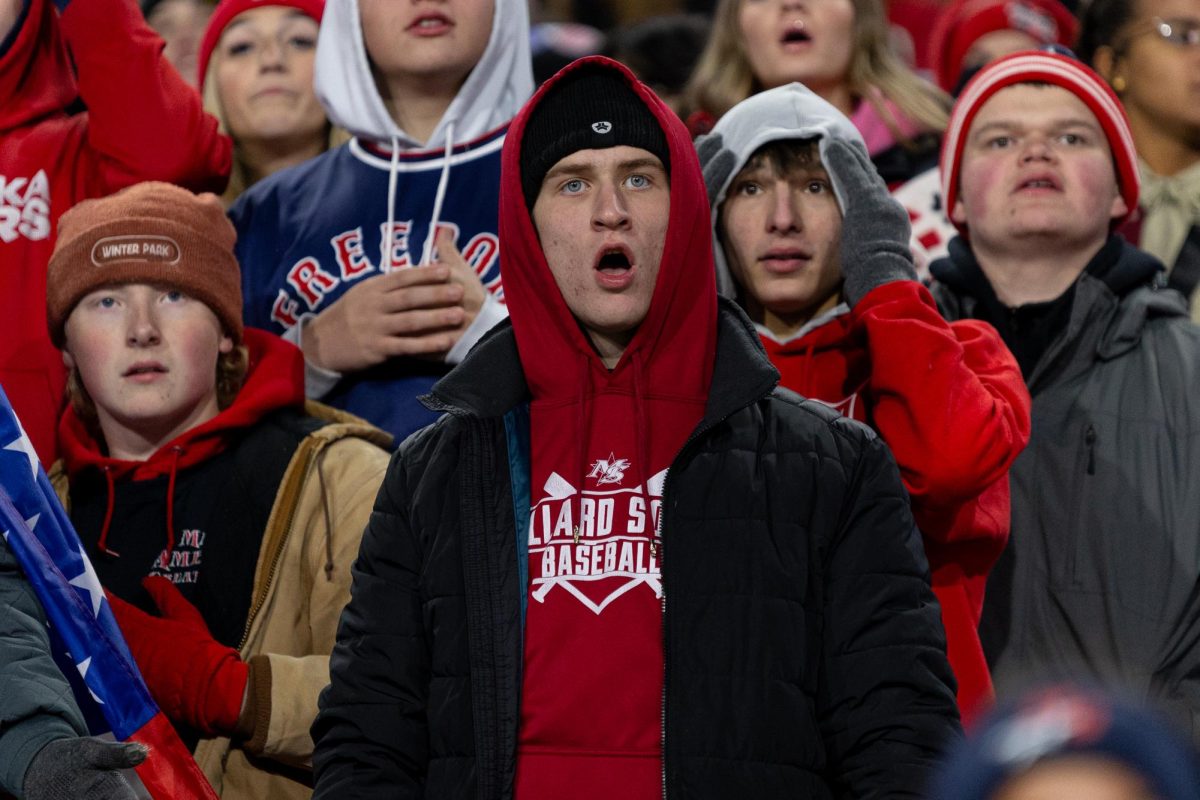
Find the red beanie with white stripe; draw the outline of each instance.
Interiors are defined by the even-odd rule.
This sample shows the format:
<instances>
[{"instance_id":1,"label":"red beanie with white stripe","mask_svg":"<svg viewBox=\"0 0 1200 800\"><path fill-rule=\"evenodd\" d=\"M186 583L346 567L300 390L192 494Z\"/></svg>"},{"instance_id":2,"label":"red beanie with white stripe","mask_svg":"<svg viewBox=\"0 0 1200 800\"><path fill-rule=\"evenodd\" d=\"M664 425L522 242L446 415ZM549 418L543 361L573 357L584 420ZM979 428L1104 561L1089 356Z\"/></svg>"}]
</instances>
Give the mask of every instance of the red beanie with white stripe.
<instances>
[{"instance_id":1,"label":"red beanie with white stripe","mask_svg":"<svg viewBox=\"0 0 1200 800\"><path fill-rule=\"evenodd\" d=\"M1119 192L1130 214L1138 207L1139 183L1136 151L1126 115L1116 94L1094 71L1075 59L1049 52L1025 51L1006 56L988 64L967 84L952 110L942 147L939 165L945 209L949 215L957 202L962 158L971 124L976 114L995 93L1014 84L1045 83L1066 89L1080 99L1093 113L1107 138L1112 154ZM1113 225L1121 224L1125 217L1113 219ZM956 222L959 232L965 232L966 226Z\"/></svg>"}]
</instances>

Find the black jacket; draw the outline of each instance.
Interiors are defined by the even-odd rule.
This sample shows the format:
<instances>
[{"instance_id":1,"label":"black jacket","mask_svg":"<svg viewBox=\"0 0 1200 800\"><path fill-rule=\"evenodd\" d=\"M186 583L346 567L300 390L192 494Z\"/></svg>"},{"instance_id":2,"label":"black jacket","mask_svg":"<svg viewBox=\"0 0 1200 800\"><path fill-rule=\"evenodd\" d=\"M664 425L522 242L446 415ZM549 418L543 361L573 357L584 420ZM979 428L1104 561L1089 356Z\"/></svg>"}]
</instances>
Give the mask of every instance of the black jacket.
<instances>
[{"instance_id":1,"label":"black jacket","mask_svg":"<svg viewBox=\"0 0 1200 800\"><path fill-rule=\"evenodd\" d=\"M1012 526L1009 545L989 578L980 637L1000 691L1012 691L1032 681L1083 677L1115 685L1166 710L1200 744L1200 506L1200 329L1189 321L1182 296L1156 284L1161 264L1144 252L1118 240L1119 257L1101 276L1085 271L1076 282L1069 311L1027 380L1033 400L1031 442L1011 468ZM985 312L969 277L973 266L961 258L935 262L935 296L947 319L980 318Z\"/></svg>"},{"instance_id":2,"label":"black jacket","mask_svg":"<svg viewBox=\"0 0 1200 800\"><path fill-rule=\"evenodd\" d=\"M671 798L918 797L940 748L960 731L938 608L929 587L925 557L896 468L881 441L865 427L774 386L778 378L747 319L728 304L722 307L714 375L705 418L672 464L664 489L663 554L665 682L664 795ZM318 798L510 798L512 794L519 715L526 571L514 519L527 519L527 462L522 462L521 416L527 393L510 328L495 329L433 392L446 416L406 441L391 463L366 533L331 661L332 684L323 694L313 734Z\"/></svg>"}]
</instances>

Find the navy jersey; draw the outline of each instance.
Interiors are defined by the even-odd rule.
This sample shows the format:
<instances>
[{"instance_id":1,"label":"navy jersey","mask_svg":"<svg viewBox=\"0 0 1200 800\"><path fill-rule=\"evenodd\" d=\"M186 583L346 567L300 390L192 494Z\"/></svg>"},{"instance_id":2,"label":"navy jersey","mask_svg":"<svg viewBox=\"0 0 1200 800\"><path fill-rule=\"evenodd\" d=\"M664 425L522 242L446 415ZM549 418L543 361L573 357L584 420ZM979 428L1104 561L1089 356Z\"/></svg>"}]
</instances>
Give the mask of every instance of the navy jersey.
<instances>
[{"instance_id":1,"label":"navy jersey","mask_svg":"<svg viewBox=\"0 0 1200 800\"><path fill-rule=\"evenodd\" d=\"M403 152L397 160L391 242L386 242L391 155L357 138L347 144L264 180L245 193L229 212L238 233L237 255L242 269L245 324L284 334L305 316L321 312L359 281L391 269L401 269L420 264L429 232L435 195L446 164L444 151ZM507 125L452 150L438 227L453 230L456 245L488 290L501 299L497 226L500 160ZM323 401L361 416L393 434L398 441L437 418L417 401L448 368L445 364L414 358L395 358L375 367L344 376Z\"/></svg>"}]
</instances>

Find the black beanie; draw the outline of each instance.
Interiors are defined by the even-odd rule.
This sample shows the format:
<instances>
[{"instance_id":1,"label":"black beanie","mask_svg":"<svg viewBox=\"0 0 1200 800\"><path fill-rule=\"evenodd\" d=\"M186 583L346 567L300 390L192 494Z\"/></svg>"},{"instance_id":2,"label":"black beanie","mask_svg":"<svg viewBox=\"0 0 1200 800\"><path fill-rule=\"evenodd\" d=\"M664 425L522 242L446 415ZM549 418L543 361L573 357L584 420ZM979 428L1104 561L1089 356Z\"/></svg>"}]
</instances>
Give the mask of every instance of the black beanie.
<instances>
[{"instance_id":1,"label":"black beanie","mask_svg":"<svg viewBox=\"0 0 1200 800\"><path fill-rule=\"evenodd\" d=\"M587 65L577 69L553 86L530 115L525 127L520 156L522 186L527 206L531 210L540 191L544 176L561 159L580 150L627 146L645 149L660 159L669 176L670 172L669 151L666 137L656 117L618 71L601 65Z\"/></svg>"}]
</instances>

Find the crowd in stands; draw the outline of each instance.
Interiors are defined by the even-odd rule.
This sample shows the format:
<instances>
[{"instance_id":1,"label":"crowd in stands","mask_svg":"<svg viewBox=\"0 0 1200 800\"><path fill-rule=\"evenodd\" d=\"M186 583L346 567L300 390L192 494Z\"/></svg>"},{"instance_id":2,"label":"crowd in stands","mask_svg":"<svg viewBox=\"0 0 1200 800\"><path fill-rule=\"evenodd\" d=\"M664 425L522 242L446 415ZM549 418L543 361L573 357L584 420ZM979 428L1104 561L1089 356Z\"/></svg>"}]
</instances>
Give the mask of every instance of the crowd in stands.
<instances>
[{"instance_id":1,"label":"crowd in stands","mask_svg":"<svg viewBox=\"0 0 1200 800\"><path fill-rule=\"evenodd\" d=\"M179 751L105 740L102 702L70 668L24 547L0 545L0 798L145 798L144 770L187 766L205 787L151 796L249 798L645 798L792 797L1167 800L1200 798L1200 42L1199 0L709 0L661 3L482 0L0 0L0 384L22 432L0 448L0 489L14 469L43 469L89 564L80 596L119 627L130 682L149 693Z\"/></svg>"}]
</instances>

